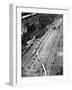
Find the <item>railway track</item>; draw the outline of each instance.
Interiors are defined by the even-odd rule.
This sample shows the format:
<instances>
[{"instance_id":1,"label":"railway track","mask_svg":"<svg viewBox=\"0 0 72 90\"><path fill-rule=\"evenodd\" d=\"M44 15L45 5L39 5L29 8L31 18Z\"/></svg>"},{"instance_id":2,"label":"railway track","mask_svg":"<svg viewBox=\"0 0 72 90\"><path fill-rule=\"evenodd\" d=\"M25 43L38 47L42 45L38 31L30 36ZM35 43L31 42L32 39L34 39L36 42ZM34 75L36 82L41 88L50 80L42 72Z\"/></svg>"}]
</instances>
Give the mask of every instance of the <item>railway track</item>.
<instances>
[{"instance_id":1,"label":"railway track","mask_svg":"<svg viewBox=\"0 0 72 90\"><path fill-rule=\"evenodd\" d=\"M26 62L22 65L22 67L26 68L30 62L30 61L32 61L33 58L36 57L36 53L39 52L42 48L43 47L45 42L47 41L45 40L46 38L48 39L52 32L52 30L47 32L46 36L43 38L43 40L41 41L41 44L38 46L38 48L35 49L34 51L36 52L33 52L29 58L26 60ZM48 35L48 38L47 38L47 35ZM49 33L49 34L48 33Z\"/></svg>"},{"instance_id":2,"label":"railway track","mask_svg":"<svg viewBox=\"0 0 72 90\"><path fill-rule=\"evenodd\" d=\"M45 63L45 66L48 71L49 72L47 72L49 76L51 69L51 68L54 61L54 58L56 54L58 42L59 42L60 36L62 32L63 31L59 31L56 38L55 39L55 40L49 54Z\"/></svg>"},{"instance_id":3,"label":"railway track","mask_svg":"<svg viewBox=\"0 0 72 90\"><path fill-rule=\"evenodd\" d=\"M30 56L26 61L27 62L23 63L22 68L23 66L25 70L29 65L30 67L32 63L35 59L36 61L36 54L41 52L47 40L48 40L52 33L56 31L57 33L57 34L54 40L50 50L49 53L47 60L43 62L44 64L44 66L47 62L51 53L56 40L57 40L58 34L59 36L59 31L58 30L54 30L53 32L53 27L51 28L50 29L46 34L42 40L39 46L35 49L34 50L32 54ZM54 28L56 26L55 24ZM58 28L58 23L57 26ZM60 24L60 23L59 22L59 24Z\"/></svg>"}]
</instances>

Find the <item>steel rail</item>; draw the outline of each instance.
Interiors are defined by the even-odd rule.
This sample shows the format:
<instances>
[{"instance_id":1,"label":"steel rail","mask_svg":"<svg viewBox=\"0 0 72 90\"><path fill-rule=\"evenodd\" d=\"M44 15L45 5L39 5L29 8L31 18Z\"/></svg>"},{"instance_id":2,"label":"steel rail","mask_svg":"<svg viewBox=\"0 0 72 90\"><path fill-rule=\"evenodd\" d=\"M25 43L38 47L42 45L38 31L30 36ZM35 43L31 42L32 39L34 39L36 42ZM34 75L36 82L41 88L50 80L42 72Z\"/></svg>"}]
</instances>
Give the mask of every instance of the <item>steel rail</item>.
<instances>
[{"instance_id":1,"label":"steel rail","mask_svg":"<svg viewBox=\"0 0 72 90\"><path fill-rule=\"evenodd\" d=\"M43 47L44 44L44 45L47 39L50 37L51 34L53 31L49 31L49 34L48 34L44 37L44 38L39 46L34 53L31 54L31 55L28 59L23 65L23 66L25 68L26 66L25 66L28 62L30 62L30 60L33 56L36 57L36 55L35 54L39 51L40 46L43 42L45 40L44 44L42 46ZM47 35L50 35L47 37ZM47 38L47 39L46 38ZM45 40L46 39L46 40ZM41 48L42 49L42 48ZM34 55L35 55L35 56Z\"/></svg>"},{"instance_id":2,"label":"steel rail","mask_svg":"<svg viewBox=\"0 0 72 90\"><path fill-rule=\"evenodd\" d=\"M59 31L55 40L51 49L46 62L45 64L48 62L50 55L53 49L55 44L58 37L58 35L62 32ZM48 73L48 75L49 75L49 74Z\"/></svg>"},{"instance_id":3,"label":"steel rail","mask_svg":"<svg viewBox=\"0 0 72 90\"><path fill-rule=\"evenodd\" d=\"M28 58L28 60L26 61L26 63L23 64L23 66L24 68L28 66L26 65L28 62L30 62L30 58L32 60L31 58L33 58L33 56L36 57L36 55L35 55L38 52L39 53L43 47L46 41L49 38L53 30L50 32L50 30L49 31L50 32L49 36L47 37L48 34L45 37L41 43L42 45L39 45L39 47L36 49L35 52L31 54L31 56ZM56 26L56 25L55 25ZM51 28L50 29L51 29ZM53 28L52 28L53 29ZM43 41L44 41L44 42ZM43 43L43 44L42 44Z\"/></svg>"}]
</instances>

